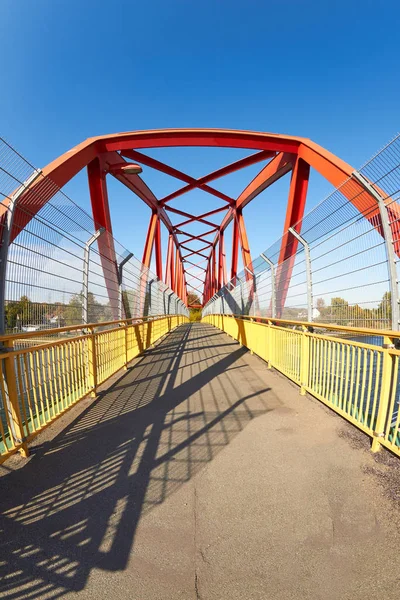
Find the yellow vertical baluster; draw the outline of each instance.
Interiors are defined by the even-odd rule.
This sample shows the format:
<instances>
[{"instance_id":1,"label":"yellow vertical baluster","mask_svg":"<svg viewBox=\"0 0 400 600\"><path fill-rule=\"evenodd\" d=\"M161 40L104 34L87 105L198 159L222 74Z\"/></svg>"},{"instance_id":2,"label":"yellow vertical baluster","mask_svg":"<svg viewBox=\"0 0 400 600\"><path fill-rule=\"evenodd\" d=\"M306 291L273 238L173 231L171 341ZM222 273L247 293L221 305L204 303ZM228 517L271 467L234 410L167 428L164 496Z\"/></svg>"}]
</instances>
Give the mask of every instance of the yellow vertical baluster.
<instances>
[{"instance_id":1,"label":"yellow vertical baluster","mask_svg":"<svg viewBox=\"0 0 400 600\"><path fill-rule=\"evenodd\" d=\"M32 396L29 381L29 377L28 372L29 374L28 358L27 353L22 354L24 365L24 378L27 397L27 400L30 418L31 428L34 433L36 428L33 409L32 404Z\"/></svg>"}]
</instances>

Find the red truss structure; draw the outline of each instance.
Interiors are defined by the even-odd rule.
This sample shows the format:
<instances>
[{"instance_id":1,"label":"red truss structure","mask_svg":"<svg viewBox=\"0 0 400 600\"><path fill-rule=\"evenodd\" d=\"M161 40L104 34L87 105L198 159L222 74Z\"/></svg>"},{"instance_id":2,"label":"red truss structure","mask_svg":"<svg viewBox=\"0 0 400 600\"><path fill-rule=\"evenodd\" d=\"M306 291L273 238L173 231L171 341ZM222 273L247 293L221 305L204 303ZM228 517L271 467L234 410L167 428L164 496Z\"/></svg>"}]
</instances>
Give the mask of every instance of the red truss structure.
<instances>
[{"instance_id":1,"label":"red truss structure","mask_svg":"<svg viewBox=\"0 0 400 600\"><path fill-rule=\"evenodd\" d=\"M29 211L21 211L18 217L19 229L13 232L12 238L42 207L52 196L83 168L87 167L88 180L93 217L98 226L113 234L106 183L108 175L117 179L150 207L151 212L142 261L148 268L155 251L156 274L187 304L188 286L202 294L204 305L228 280L225 249L225 230L233 220L233 232L229 278L234 278L237 273L239 250L249 278L252 271L252 261L243 212L245 206L272 184L290 172L291 176L287 206L278 264L288 261L279 281L280 301L283 305L289 284L298 242L291 234L286 233L290 227L296 227L304 212L311 166L336 187L350 178L353 172L352 167L328 151L306 138L258 132L215 129L166 129L128 132L90 138L59 157L43 169L44 179L39 179L20 197L18 206ZM252 153L247 156L199 178L195 178L147 155L146 148L179 147L220 147L248 149ZM237 197L230 197L211 186L212 182L246 167L265 161L269 161ZM138 165L152 168L183 182L182 186L162 198L157 198L140 175ZM173 201L194 189L199 189L215 198L216 208L199 215L174 208ZM362 185L352 179L350 187L342 186L341 192L371 221L379 231L378 209L371 213L371 195ZM109 241L111 236L101 236L99 240L100 252L108 260L115 260L115 251ZM165 226L169 235L164 275L161 239L161 221ZM184 227L194 222L204 224L204 233L192 236ZM183 219L174 226L170 219L170 214L179 215ZM200 249L193 249L193 241L201 242ZM110 288L116 289L115 282L109 282L109 275L106 279ZM202 278L192 273L193 268L203 273ZM49 179L55 186L48 186Z\"/></svg>"}]
</instances>

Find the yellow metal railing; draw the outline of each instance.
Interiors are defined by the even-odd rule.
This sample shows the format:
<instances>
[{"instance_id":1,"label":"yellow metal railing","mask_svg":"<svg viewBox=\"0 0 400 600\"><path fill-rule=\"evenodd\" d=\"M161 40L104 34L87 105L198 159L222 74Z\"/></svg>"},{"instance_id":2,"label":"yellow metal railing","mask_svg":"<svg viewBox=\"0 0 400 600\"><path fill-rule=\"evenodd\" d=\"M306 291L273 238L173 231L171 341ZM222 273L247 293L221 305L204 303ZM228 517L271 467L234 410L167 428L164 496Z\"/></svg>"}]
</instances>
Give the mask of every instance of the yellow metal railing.
<instances>
[{"instance_id":1,"label":"yellow metal railing","mask_svg":"<svg viewBox=\"0 0 400 600\"><path fill-rule=\"evenodd\" d=\"M382 444L400 456L400 419L399 402L400 394L399 371L400 350L396 348L400 336L400 332L338 326L328 324L308 323L278 319L271 320L260 318L215 314L206 316L201 320L224 331L266 361L270 367L274 367L300 386L301 394L310 393L366 433L372 437L372 451L378 451ZM379 335L380 345L361 341ZM359 337L360 341L346 339L345 335L352 338Z\"/></svg>"},{"instance_id":2,"label":"yellow metal railing","mask_svg":"<svg viewBox=\"0 0 400 600\"><path fill-rule=\"evenodd\" d=\"M98 386L121 369L126 368L129 362L174 328L190 320L184 315L170 315L157 318L139 319L61 328L45 331L3 336L0 340L3 344L3 349L0 353L0 463L17 450L27 457L28 451L28 442L47 426L77 402L89 394L96 396ZM30 345L29 340L34 341L35 345Z\"/></svg>"}]
</instances>

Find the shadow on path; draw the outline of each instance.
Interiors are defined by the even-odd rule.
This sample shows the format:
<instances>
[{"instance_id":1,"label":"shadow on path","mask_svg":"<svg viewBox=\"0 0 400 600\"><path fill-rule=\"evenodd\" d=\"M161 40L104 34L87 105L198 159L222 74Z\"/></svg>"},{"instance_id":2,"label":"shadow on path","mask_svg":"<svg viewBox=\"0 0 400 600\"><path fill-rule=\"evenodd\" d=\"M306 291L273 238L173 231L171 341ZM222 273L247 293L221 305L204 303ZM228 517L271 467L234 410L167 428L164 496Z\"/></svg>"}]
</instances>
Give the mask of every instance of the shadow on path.
<instances>
[{"instance_id":1,"label":"shadow on path","mask_svg":"<svg viewBox=\"0 0 400 600\"><path fill-rule=\"evenodd\" d=\"M140 518L148 511L160 504L211 460L255 417L271 409L270 394L259 374L251 368L246 350L206 324L180 326L160 344L146 353L143 358L54 439L38 447L32 460L24 467L1 478L0 595L5 600L55 598L84 589L93 568L116 572L125 569L134 545L135 532Z\"/></svg>"}]
</instances>

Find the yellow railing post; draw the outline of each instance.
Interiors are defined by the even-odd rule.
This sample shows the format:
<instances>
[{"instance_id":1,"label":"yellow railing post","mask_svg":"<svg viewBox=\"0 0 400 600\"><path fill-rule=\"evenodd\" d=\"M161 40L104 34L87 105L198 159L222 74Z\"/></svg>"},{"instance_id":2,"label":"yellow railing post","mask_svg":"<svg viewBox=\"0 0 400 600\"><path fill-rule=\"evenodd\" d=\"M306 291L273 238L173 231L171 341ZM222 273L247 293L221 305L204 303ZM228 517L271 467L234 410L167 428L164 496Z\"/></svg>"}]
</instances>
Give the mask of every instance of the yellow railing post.
<instances>
[{"instance_id":1,"label":"yellow railing post","mask_svg":"<svg viewBox=\"0 0 400 600\"><path fill-rule=\"evenodd\" d=\"M393 346L394 348L392 339L384 335L383 344L383 353L382 376L378 412L375 425L372 444L371 448L372 452L377 452L381 450L381 446L380 439L384 437L384 433L388 412L388 410L392 385L396 385L397 382L392 382L393 366L393 355L387 350Z\"/></svg>"},{"instance_id":2,"label":"yellow railing post","mask_svg":"<svg viewBox=\"0 0 400 600\"><path fill-rule=\"evenodd\" d=\"M254 320L252 317L250 320L250 327L248 327L248 328L250 335L250 342L249 346L250 350L250 354L253 355L254 353L254 339L256 336L254 330L253 332L253 327L252 325L254 321ZM245 325L246 321L245 323L244 321L244 327Z\"/></svg>"},{"instance_id":3,"label":"yellow railing post","mask_svg":"<svg viewBox=\"0 0 400 600\"><path fill-rule=\"evenodd\" d=\"M309 338L307 334L308 330L306 326L302 326L301 346L300 359L300 394L305 396L306 392L306 388L308 387L309 365L309 349L310 345L309 342Z\"/></svg>"},{"instance_id":4,"label":"yellow railing post","mask_svg":"<svg viewBox=\"0 0 400 600\"><path fill-rule=\"evenodd\" d=\"M124 345L125 359L125 363L123 369L127 371L128 365L128 328L129 326L127 322L125 322L123 328L124 326Z\"/></svg>"},{"instance_id":5,"label":"yellow railing post","mask_svg":"<svg viewBox=\"0 0 400 600\"><path fill-rule=\"evenodd\" d=\"M12 430L10 433L14 438L14 445L22 444L18 450L23 457L29 457L29 452L27 442L24 441L25 437L18 398L17 381L17 377L15 367L15 359L13 354L12 354L4 358L4 369L5 381L7 389L6 392L8 396L6 406L4 406L5 410L9 410L10 422ZM6 341L4 345L6 349L11 351L13 348L13 341Z\"/></svg>"},{"instance_id":6,"label":"yellow railing post","mask_svg":"<svg viewBox=\"0 0 400 600\"><path fill-rule=\"evenodd\" d=\"M272 367L273 347L273 343L272 338L273 336L272 323L269 319L268 321L267 342L267 349L268 347L267 356L268 356L267 363L268 368L271 369Z\"/></svg>"},{"instance_id":7,"label":"yellow railing post","mask_svg":"<svg viewBox=\"0 0 400 600\"><path fill-rule=\"evenodd\" d=\"M90 334L87 339L88 343L88 357L89 379L89 386L91 390L90 393L91 397L97 397L97 366L96 343L94 328L89 329Z\"/></svg>"}]
</instances>

